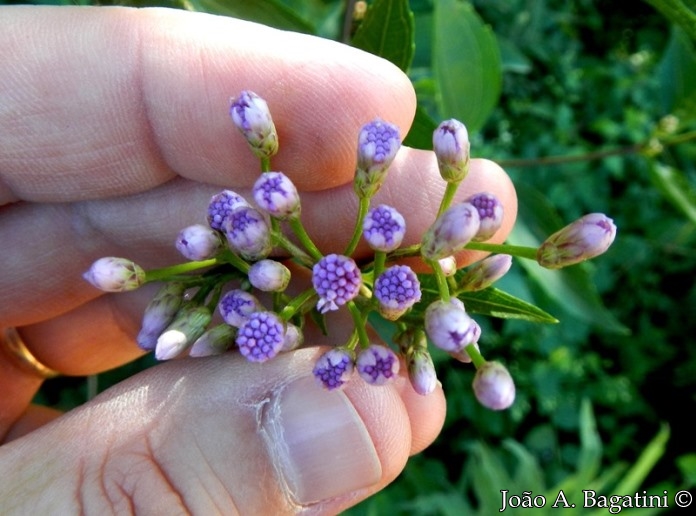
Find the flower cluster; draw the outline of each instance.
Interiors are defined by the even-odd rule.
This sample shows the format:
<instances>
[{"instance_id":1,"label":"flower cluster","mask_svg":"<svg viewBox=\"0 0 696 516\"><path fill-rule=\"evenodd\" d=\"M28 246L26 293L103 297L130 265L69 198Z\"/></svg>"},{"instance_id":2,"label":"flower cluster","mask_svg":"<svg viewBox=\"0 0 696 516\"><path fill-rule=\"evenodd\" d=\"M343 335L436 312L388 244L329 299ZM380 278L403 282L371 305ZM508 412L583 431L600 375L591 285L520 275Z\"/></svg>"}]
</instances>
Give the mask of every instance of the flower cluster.
<instances>
[{"instance_id":1,"label":"flower cluster","mask_svg":"<svg viewBox=\"0 0 696 516\"><path fill-rule=\"evenodd\" d=\"M480 349L481 327L473 316L487 313L480 308L472 314L462 299L477 299L477 294L499 301L498 312L505 303L492 285L511 268L513 257L533 258L542 266L555 269L580 262L605 252L615 238L616 226L603 214L589 214L552 235L536 249L490 243L502 226L505 214L503 204L493 195L484 191L455 202L457 188L468 174L470 145L465 125L455 119L444 122L433 133L433 148L446 190L437 214L417 244L402 248L408 221L393 205L372 204L401 145L398 127L378 119L364 125L357 138L357 164L353 186L359 202L353 233L343 253L322 254L302 225L300 196L290 177L270 168L271 159L279 150L278 136L266 100L247 90L231 101L230 117L260 161L261 171L248 200L232 190L223 190L212 196L201 217L206 223L195 223L179 231L173 245L187 261L162 269L146 270L126 258L107 257L97 260L83 276L94 286L106 292L130 291L150 281L163 283L145 310L137 342L143 350L152 351L160 361L187 355L194 357L217 355L233 348L249 361L264 362L304 344L304 325L316 323L330 333L328 313L347 309L353 321L353 330L347 340L321 353L312 371L319 385L330 390L343 388L356 374L370 385L385 385L401 374L407 375L415 392L427 396L438 384L429 345L442 350L461 362L472 363L476 370L472 388L480 404L497 411L513 404L516 390L511 375L501 362L485 360ZM287 263L274 257L274 248L311 274L311 286L289 289L293 277ZM367 331L371 317L384 319L396 329L388 344L379 343ZM468 248L493 254L461 271L457 270L457 254ZM404 259L423 260L432 272L417 274ZM373 252L369 259L358 260L355 252L361 239Z\"/></svg>"}]
</instances>

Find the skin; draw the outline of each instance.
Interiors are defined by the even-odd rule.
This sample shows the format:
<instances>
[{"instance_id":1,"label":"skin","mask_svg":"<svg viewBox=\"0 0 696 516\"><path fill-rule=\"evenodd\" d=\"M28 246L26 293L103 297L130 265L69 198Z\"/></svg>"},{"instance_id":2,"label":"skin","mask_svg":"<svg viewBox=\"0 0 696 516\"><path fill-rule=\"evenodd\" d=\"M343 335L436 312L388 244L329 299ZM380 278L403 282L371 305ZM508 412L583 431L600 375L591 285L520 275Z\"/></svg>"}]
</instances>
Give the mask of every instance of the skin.
<instances>
[{"instance_id":1,"label":"skin","mask_svg":"<svg viewBox=\"0 0 696 516\"><path fill-rule=\"evenodd\" d=\"M141 355L134 338L153 287L116 295L102 294L80 278L92 262L102 256L125 256L150 269L182 261L172 244L182 226L204 221L206 202L221 188L230 188L247 197L259 165L228 118L229 97L247 88L267 99L279 134L280 152L271 165L287 174L302 192L302 221L323 253L339 252L349 239L357 204L351 187L358 129L376 116L396 124L405 136L415 112L415 96L407 76L385 61L339 44L225 18L159 9L7 7L0 14L0 240L0 327L18 326L25 343L42 363L67 375L90 375L122 365ZM426 397L417 396L404 378L386 387L374 388L353 380L344 391L369 433L381 466L380 479L368 487L309 506L288 504L287 494L278 485L273 453L260 437L248 400L269 397L293 379L308 376L322 348L313 347L282 355L258 368L233 353L209 359L184 359L162 364L121 383L67 415L30 404L42 381L0 356L0 471L0 500L10 500L3 513L20 514L46 507L54 513L140 511L166 508L211 514L255 511L336 513L382 489L401 472L409 456L423 450L438 436L446 410L441 388ZM406 245L415 243L432 221L444 188L432 153L403 148L374 202L390 203L407 216ZM475 160L457 198L484 190L499 196L505 207L505 222L492 241L502 242L515 222L516 198L508 176L491 161ZM336 344L350 330L344 316L336 315L329 342L308 334L309 344ZM200 435L218 446L193 446L191 435ZM469 263L481 255L462 253L459 264Z\"/></svg>"}]
</instances>

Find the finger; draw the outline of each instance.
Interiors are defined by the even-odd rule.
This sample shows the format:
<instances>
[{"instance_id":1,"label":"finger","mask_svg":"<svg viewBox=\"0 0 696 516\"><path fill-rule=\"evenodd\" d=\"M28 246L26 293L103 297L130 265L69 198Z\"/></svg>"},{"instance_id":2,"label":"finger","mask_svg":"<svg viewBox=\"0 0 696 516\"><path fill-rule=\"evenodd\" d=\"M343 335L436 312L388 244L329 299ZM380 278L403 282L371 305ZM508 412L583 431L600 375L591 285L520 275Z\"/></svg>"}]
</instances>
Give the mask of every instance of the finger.
<instances>
[{"instance_id":1,"label":"finger","mask_svg":"<svg viewBox=\"0 0 696 516\"><path fill-rule=\"evenodd\" d=\"M268 100L278 131L282 151L273 162L303 189L323 189L347 182L353 174L356 136L361 125L378 116L395 124L406 134L415 110L415 95L407 77L390 63L347 46L319 38L277 30L234 19L167 9L4 7L0 19L0 58L5 72L0 77L0 204L20 199L47 202L99 198L145 191L178 176L201 182L229 186L250 185L259 166L228 117L230 98L249 88ZM34 34L40 46L26 45L26 34Z\"/></svg>"},{"instance_id":2,"label":"finger","mask_svg":"<svg viewBox=\"0 0 696 516\"><path fill-rule=\"evenodd\" d=\"M99 513L126 507L134 513L262 513L285 514L301 512L336 514L386 486L403 468L414 442L432 442L439 426L422 427L420 418L443 422L445 401L439 388L413 413L410 398L400 396L396 386L371 387L356 379L344 391L328 392L318 388L309 372L321 351L303 350L279 357L268 364L250 364L238 355L171 362L146 371L109 390L85 406L0 449L0 468L6 480L0 489L10 512Z\"/></svg>"}]
</instances>

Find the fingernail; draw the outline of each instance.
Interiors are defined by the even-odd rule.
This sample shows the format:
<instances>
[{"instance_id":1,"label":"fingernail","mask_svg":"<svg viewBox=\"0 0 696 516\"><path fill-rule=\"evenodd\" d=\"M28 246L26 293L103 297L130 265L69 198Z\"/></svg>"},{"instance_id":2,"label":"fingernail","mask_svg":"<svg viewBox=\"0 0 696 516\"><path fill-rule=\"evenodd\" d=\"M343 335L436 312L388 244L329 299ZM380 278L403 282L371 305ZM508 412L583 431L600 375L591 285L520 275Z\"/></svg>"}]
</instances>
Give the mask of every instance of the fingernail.
<instances>
[{"instance_id":1,"label":"fingernail","mask_svg":"<svg viewBox=\"0 0 696 516\"><path fill-rule=\"evenodd\" d=\"M380 480L382 472L378 456L368 432L360 417L343 391L328 391L319 387L311 376L293 381L276 395L264 415L263 423L271 452L289 494L296 504L308 504L347 494L372 485Z\"/></svg>"}]
</instances>

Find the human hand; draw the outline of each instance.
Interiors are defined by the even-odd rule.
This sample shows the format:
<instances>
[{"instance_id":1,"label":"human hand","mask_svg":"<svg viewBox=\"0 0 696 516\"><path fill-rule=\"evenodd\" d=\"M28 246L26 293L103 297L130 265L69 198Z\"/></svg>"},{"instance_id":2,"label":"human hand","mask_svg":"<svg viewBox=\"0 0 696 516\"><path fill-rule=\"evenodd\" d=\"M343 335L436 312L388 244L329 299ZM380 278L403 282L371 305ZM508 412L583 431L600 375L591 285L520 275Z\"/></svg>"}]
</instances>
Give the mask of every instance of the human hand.
<instances>
[{"instance_id":1,"label":"human hand","mask_svg":"<svg viewBox=\"0 0 696 516\"><path fill-rule=\"evenodd\" d=\"M172 243L181 227L200 221L210 196L225 186L247 195L259 168L227 116L229 97L246 88L260 93L270 104L282 147L273 165L287 174L303 193L303 222L323 252L339 251L349 238L356 207L352 186L357 132L362 124L378 116L408 131L416 99L407 77L384 61L335 43L223 18L165 10L3 7L0 27L0 181L0 239L3 243L0 312L0 328L19 327L22 339L40 363L68 375L92 375L131 361L143 352L134 344L143 310L154 290L148 287L119 295L103 295L81 279L81 274L101 255L126 256L151 269L180 261ZM59 417L51 410L28 406L42 379L0 353L0 435L9 443L0 447L0 471L6 474L0 492L4 513L95 513L104 511L280 514L301 511L335 513L382 489L401 472L409 455L421 451L438 436L446 409L441 388L425 398L415 394L406 379L378 388L352 381L343 391L329 393L315 387L310 370L321 350L309 348L281 355L266 364L252 364L232 353L209 359L184 359L162 364L117 385L80 408ZM409 222L405 245L416 242L434 218L443 188L432 153L402 148L377 199L401 209ZM497 195L506 208L505 222L493 241L502 241L515 220L515 192L505 174L491 162L474 160L459 196L486 190ZM331 324L339 339L342 325Z\"/></svg>"}]
</instances>

